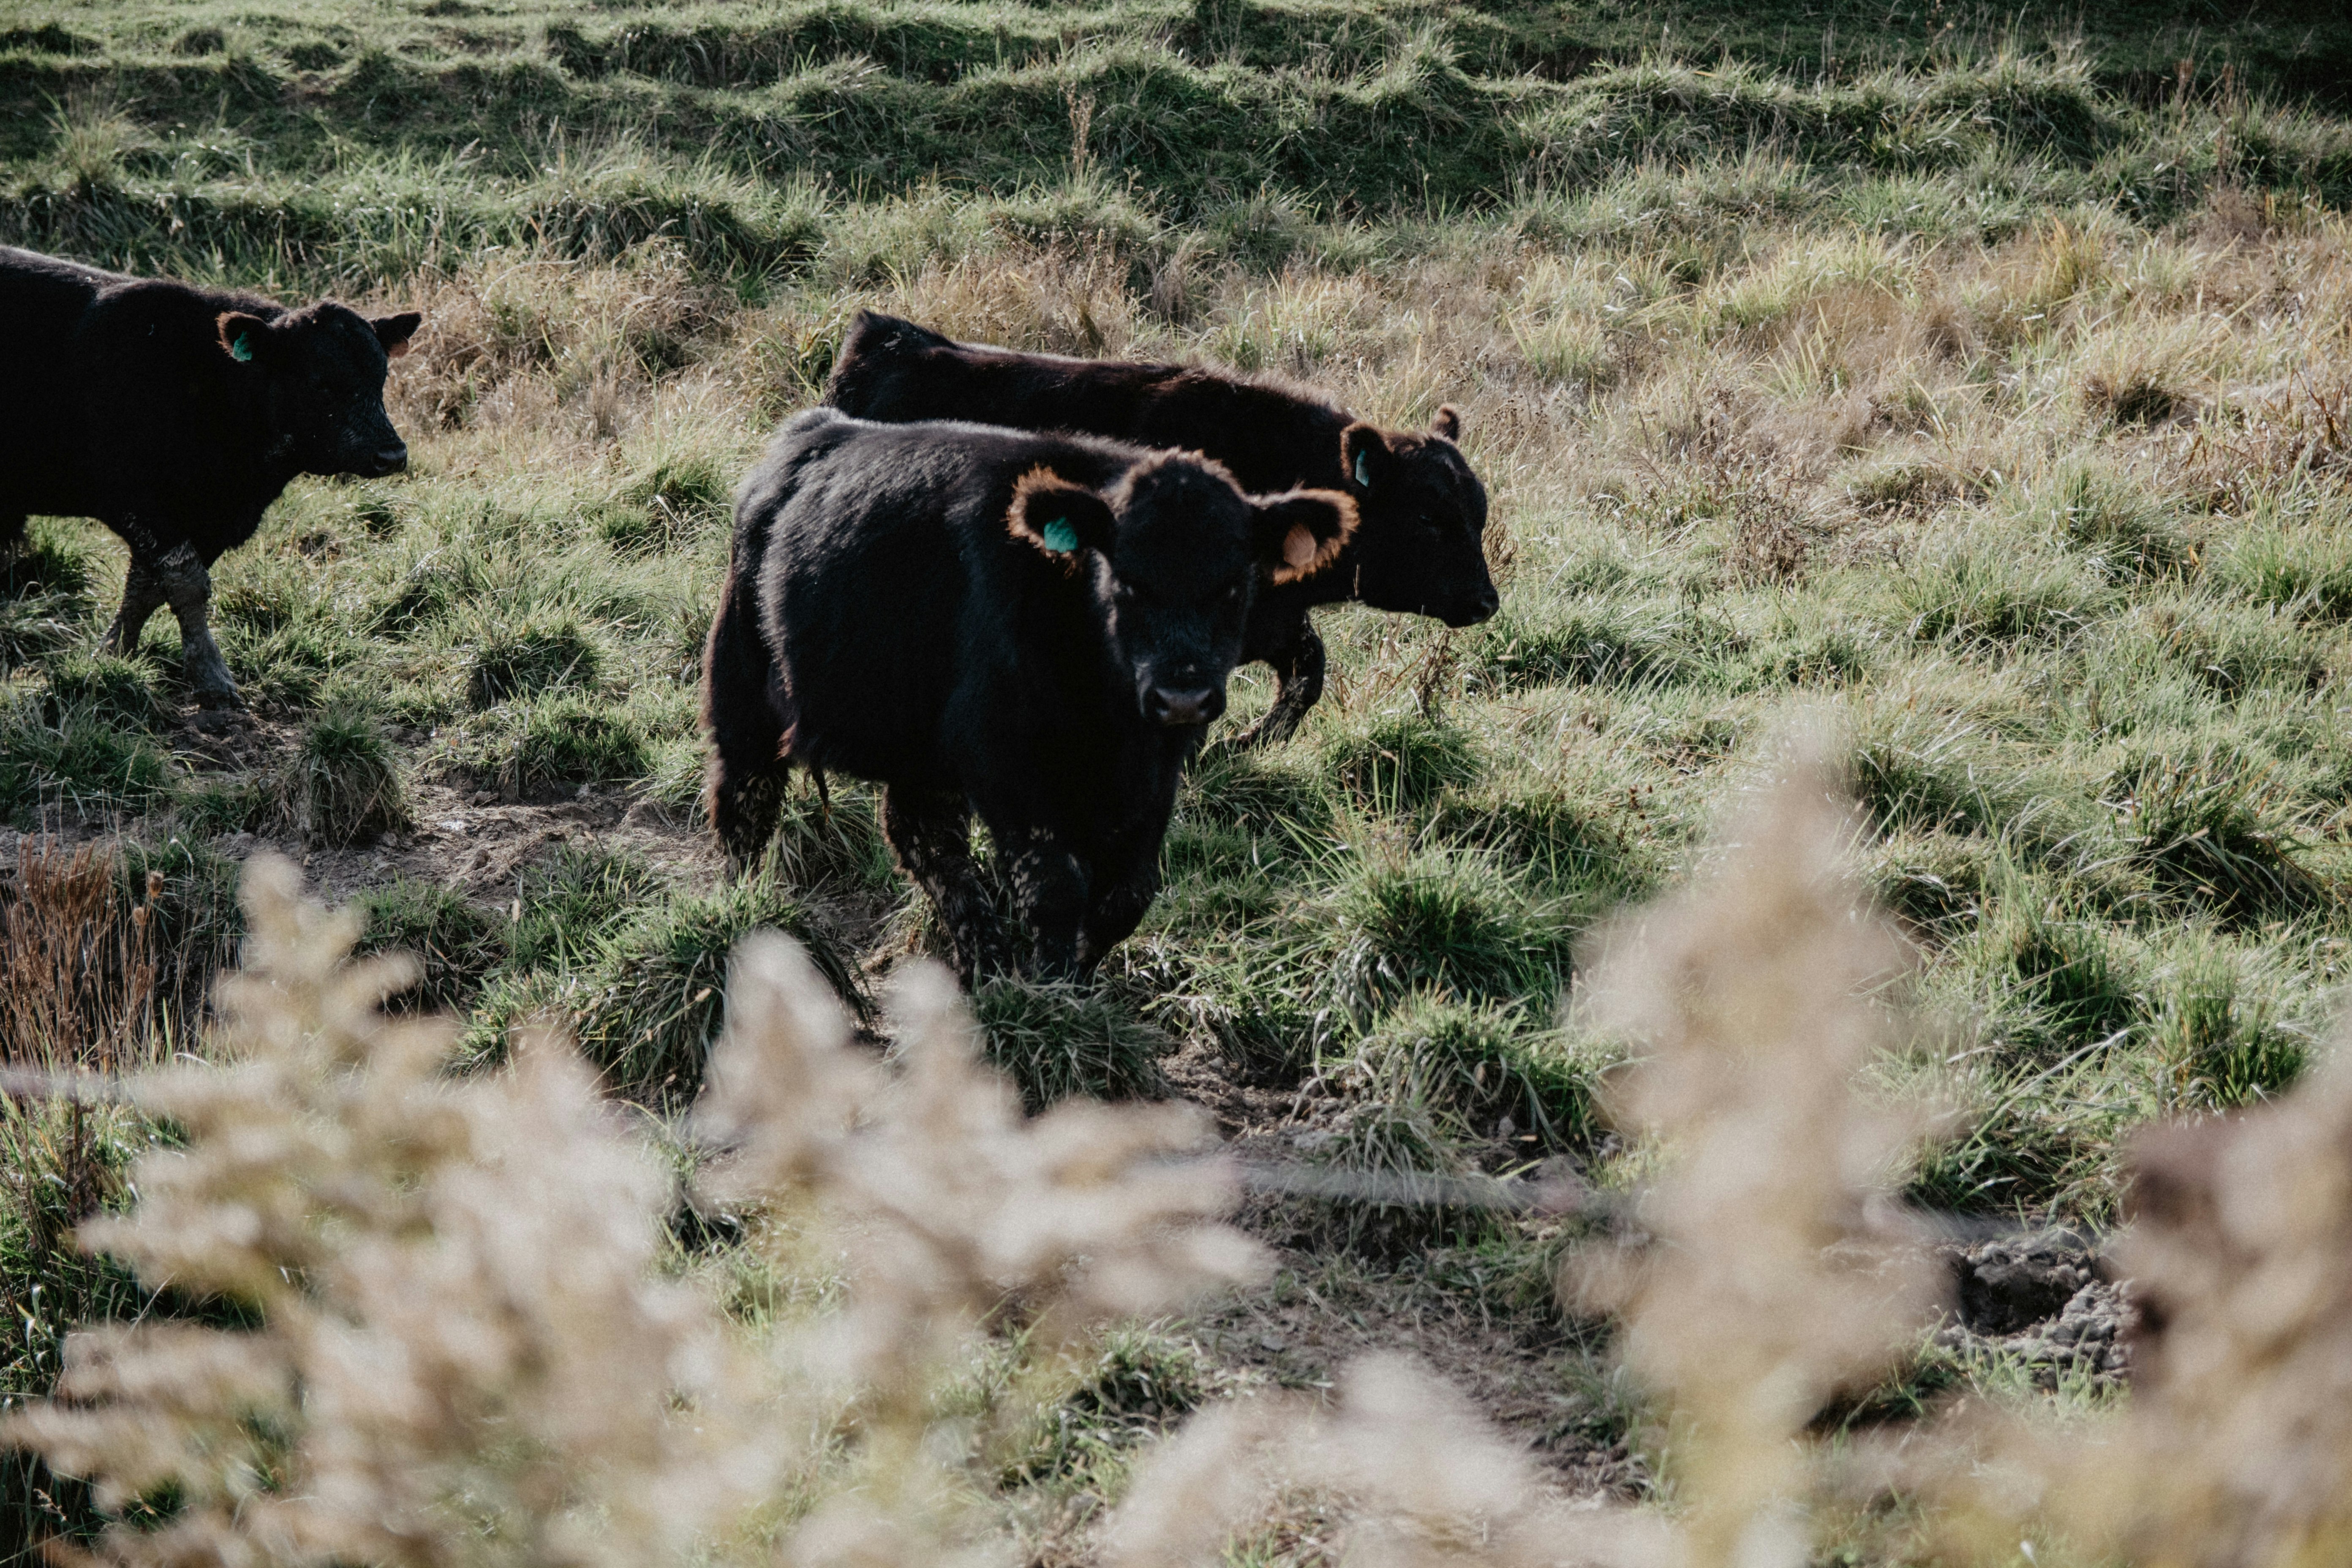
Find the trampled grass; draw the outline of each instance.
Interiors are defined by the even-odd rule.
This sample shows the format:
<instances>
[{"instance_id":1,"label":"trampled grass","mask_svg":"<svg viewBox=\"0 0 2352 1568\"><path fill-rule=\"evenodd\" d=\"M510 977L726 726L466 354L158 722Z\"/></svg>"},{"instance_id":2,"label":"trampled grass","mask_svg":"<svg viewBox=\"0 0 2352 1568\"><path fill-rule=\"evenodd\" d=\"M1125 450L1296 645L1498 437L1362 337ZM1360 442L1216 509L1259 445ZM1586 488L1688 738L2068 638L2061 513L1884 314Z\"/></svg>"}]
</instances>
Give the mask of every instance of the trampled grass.
<instances>
[{"instance_id":1,"label":"trampled grass","mask_svg":"<svg viewBox=\"0 0 2352 1568\"><path fill-rule=\"evenodd\" d=\"M1982 1221L2112 1218L2121 1146L2138 1124L2274 1095L2315 1059L2351 931L2352 747L2341 721L2352 647L2352 137L2340 96L2352 36L2330 8L2273 5L2220 31L2158 3L2110 7L2060 39L1918 7L1425 6L1397 4L814 5L51 7L23 0L0 14L0 238L106 264L420 308L427 323L389 394L415 464L395 480L299 483L216 572L215 624L269 742L226 752L191 726L168 615L122 659L97 654L123 552L92 523L41 519L0 582L0 818L124 833L123 887L162 871L153 1020L177 1042L238 938L227 889L245 832L325 858L389 942L423 954L422 1001L469 1010L474 1060L541 1008L572 1022L609 1085L673 1106L695 1091L738 935L782 921L855 998L924 936L862 786L795 787L763 879L727 890L694 858L700 645L726 555L728 493L778 418L813 399L859 305L1038 350L1191 359L1309 379L1372 418L1417 425L1451 401L1490 489L1500 616L1464 632L1354 609L1322 613L1331 686L1297 740L1263 752L1211 746L1184 785L1154 911L1088 995L1013 987L979 1002L992 1052L1034 1100L1242 1086L1252 1136L1315 1128L1314 1159L1353 1173L1514 1173L1552 1158L1626 1181L1597 1111L1617 1049L1561 1023L1595 922L1696 870L1700 831L1791 703L1819 707L1865 822L1858 858L1913 941L1936 1032L1890 1071L1934 1085L1967 1124L1912 1177L1916 1196ZM1047 1489L1115 1484L1145 1384L1187 1373L1147 1344L1101 1377L1013 1466ZM1524 1279L1557 1239L1540 1226L1450 1215L1435 1226L1301 1232L1333 1268L1430 1247L1433 1271L1493 1248ZM0 1286L15 1302L56 1263L37 1205L0 1223ZM486 870L443 820L489 816L516 856ZM115 1276L58 1276L58 1293L125 1313L141 1300ZM42 1112L9 1110L12 1149L63 1147ZM1234 728L1267 700L1263 670L1236 677ZM37 1352L5 1393L46 1386Z\"/></svg>"}]
</instances>

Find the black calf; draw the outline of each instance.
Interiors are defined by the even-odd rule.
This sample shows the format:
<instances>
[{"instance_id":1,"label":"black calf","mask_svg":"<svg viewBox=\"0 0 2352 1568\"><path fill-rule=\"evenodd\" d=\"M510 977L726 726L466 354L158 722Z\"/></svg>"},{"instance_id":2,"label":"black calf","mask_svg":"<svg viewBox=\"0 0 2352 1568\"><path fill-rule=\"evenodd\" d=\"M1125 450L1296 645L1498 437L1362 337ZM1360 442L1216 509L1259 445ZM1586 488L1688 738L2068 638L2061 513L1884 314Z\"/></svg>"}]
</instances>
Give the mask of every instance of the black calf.
<instances>
[{"instance_id":1,"label":"black calf","mask_svg":"<svg viewBox=\"0 0 2352 1568\"><path fill-rule=\"evenodd\" d=\"M967 824L975 811L990 828L1029 935L1025 968L1051 977L1085 975L1139 922L1158 888L1158 857L1182 763L1224 704L1224 687L1262 581L1284 586L1328 566L1354 528L1354 503L1336 492L1245 497L1221 467L1193 455L1148 452L1112 442L959 424L871 425L821 408L789 422L739 491L730 570L705 658L704 719L714 750L706 797L714 828L737 868L756 859L772 833L789 765L862 776L885 785L884 826L903 865L936 902L964 979L1011 966L971 858Z\"/></svg>"},{"instance_id":2,"label":"black calf","mask_svg":"<svg viewBox=\"0 0 2352 1568\"><path fill-rule=\"evenodd\" d=\"M298 473L378 476L401 470L408 457L381 403L389 358L404 353L421 319L413 312L370 321L332 301L291 310L260 299L161 280L135 279L26 251L0 250L0 551L18 542L27 513L94 516L127 542L131 555L122 606L105 639L110 651L130 651L154 611L169 604L181 624L186 674L202 702L236 704L236 689L208 629L209 564L251 537L267 508Z\"/></svg>"}]
</instances>

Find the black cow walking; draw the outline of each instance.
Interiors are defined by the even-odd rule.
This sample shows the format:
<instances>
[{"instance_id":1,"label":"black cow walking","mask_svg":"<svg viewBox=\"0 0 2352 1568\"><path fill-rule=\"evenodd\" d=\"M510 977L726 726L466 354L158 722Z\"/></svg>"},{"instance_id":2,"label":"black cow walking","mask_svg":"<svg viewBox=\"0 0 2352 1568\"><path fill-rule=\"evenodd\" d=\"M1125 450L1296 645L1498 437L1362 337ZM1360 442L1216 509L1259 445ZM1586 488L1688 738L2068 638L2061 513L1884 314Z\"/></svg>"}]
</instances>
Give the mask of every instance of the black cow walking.
<instances>
[{"instance_id":1,"label":"black cow walking","mask_svg":"<svg viewBox=\"0 0 2352 1568\"><path fill-rule=\"evenodd\" d=\"M854 416L877 420L963 419L1032 429L1081 432L1153 447L1196 450L1222 463L1247 491L1276 491L1307 485L1348 493L1358 504L1361 523L1339 560L1311 579L1269 585L1251 615L1242 660L1270 663L1278 681L1271 710L1240 742L1279 742L1292 734L1322 691L1327 655L1307 612L1318 605L1356 599L1381 610L1433 616L1457 628L1486 620L1499 603L1482 551L1486 494L1458 449L1459 417L1451 406L1442 408L1429 432L1385 431L1303 391L1171 364L1087 361L961 343L904 320L862 310L852 324L828 384L826 400Z\"/></svg>"},{"instance_id":2,"label":"black cow walking","mask_svg":"<svg viewBox=\"0 0 2352 1568\"><path fill-rule=\"evenodd\" d=\"M233 706L236 689L207 626L211 563L253 535L265 510L299 473L379 476L402 470L408 456L381 402L390 356L404 353L421 320L415 312L369 320L333 301L291 310L265 300L163 280L136 279L23 250L0 250L0 552L16 546L28 514L94 516L124 540L131 552L122 605L104 641L110 652L132 650L148 618L168 603L180 623L187 677L200 702Z\"/></svg>"},{"instance_id":3,"label":"black cow walking","mask_svg":"<svg viewBox=\"0 0 2352 1568\"><path fill-rule=\"evenodd\" d=\"M1084 976L1139 921L1158 887L1158 856L1183 763L1225 701L1223 689L1262 581L1282 585L1310 576L1342 551L1356 517L1346 495L1311 490L1246 497L1214 462L1101 440L952 423L877 425L818 408L789 421L739 492L729 574L705 656L704 721L714 747L706 799L716 833L739 869L759 857L773 829L791 763L881 782L884 827L903 866L935 900L964 980L1011 966L971 858L967 824L975 811L990 828L1031 941L1026 969L1051 977Z\"/></svg>"}]
</instances>

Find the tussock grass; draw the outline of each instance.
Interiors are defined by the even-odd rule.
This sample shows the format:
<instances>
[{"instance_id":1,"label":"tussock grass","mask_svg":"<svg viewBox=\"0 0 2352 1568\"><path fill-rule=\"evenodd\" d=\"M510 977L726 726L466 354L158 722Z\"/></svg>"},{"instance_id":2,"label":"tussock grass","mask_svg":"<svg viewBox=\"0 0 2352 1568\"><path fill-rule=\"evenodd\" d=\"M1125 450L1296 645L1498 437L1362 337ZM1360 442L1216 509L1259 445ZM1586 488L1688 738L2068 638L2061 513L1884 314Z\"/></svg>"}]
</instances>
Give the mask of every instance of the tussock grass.
<instances>
[{"instance_id":1,"label":"tussock grass","mask_svg":"<svg viewBox=\"0 0 2352 1568\"><path fill-rule=\"evenodd\" d=\"M284 781L288 806L298 832L320 842L341 847L407 826L410 820L406 792L394 750L373 716L353 710L332 710L306 724Z\"/></svg>"},{"instance_id":2,"label":"tussock grass","mask_svg":"<svg viewBox=\"0 0 2352 1568\"><path fill-rule=\"evenodd\" d=\"M366 923L359 952L405 952L417 961L419 975L416 984L394 1004L427 1011L460 1010L468 1005L484 980L509 958L509 921L467 901L459 893L432 883L402 878L371 891L361 904Z\"/></svg>"},{"instance_id":3,"label":"tussock grass","mask_svg":"<svg viewBox=\"0 0 2352 1568\"><path fill-rule=\"evenodd\" d=\"M656 1101L682 1100L699 1089L704 1059L721 1026L728 957L737 942L752 931L764 928L785 931L803 942L824 975L845 999L862 1003L862 992L847 960L805 906L777 884L754 880L740 883L704 897L680 896L642 906L599 940L589 965L561 992L562 1004L575 1024L582 1051L617 1091Z\"/></svg>"},{"instance_id":4,"label":"tussock grass","mask_svg":"<svg viewBox=\"0 0 2352 1568\"><path fill-rule=\"evenodd\" d=\"M1107 989L1001 978L984 986L973 999L974 1018L982 1037L982 1056L1018 1086L1024 1103L1035 1110L1076 1095L1104 1099L1157 1098L1166 1088L1159 1061L1175 1044L1165 1033L1135 1016L1121 999Z\"/></svg>"}]
</instances>

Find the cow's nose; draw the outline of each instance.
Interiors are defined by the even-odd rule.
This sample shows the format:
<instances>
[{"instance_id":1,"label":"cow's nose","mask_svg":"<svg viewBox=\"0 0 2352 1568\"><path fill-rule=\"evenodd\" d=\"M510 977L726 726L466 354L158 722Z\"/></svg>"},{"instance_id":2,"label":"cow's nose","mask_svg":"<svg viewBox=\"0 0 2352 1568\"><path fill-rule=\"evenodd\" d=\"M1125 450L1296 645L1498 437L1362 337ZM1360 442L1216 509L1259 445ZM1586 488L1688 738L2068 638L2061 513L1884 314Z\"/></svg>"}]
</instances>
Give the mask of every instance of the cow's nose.
<instances>
[{"instance_id":1,"label":"cow's nose","mask_svg":"<svg viewBox=\"0 0 2352 1568\"><path fill-rule=\"evenodd\" d=\"M1489 584L1465 606L1458 600L1455 611L1443 617L1450 626L1460 627L1479 624L1490 618L1498 608L1499 601L1497 592Z\"/></svg>"},{"instance_id":2,"label":"cow's nose","mask_svg":"<svg viewBox=\"0 0 2352 1568\"><path fill-rule=\"evenodd\" d=\"M1150 689L1147 702L1147 712L1155 722L1171 726L1186 726L1205 723L1220 716L1225 705L1224 694L1220 689L1210 687L1176 690L1155 687Z\"/></svg>"},{"instance_id":3,"label":"cow's nose","mask_svg":"<svg viewBox=\"0 0 2352 1568\"><path fill-rule=\"evenodd\" d=\"M408 464L408 449L402 444L380 449L373 457L376 475L388 475L403 471Z\"/></svg>"}]
</instances>

